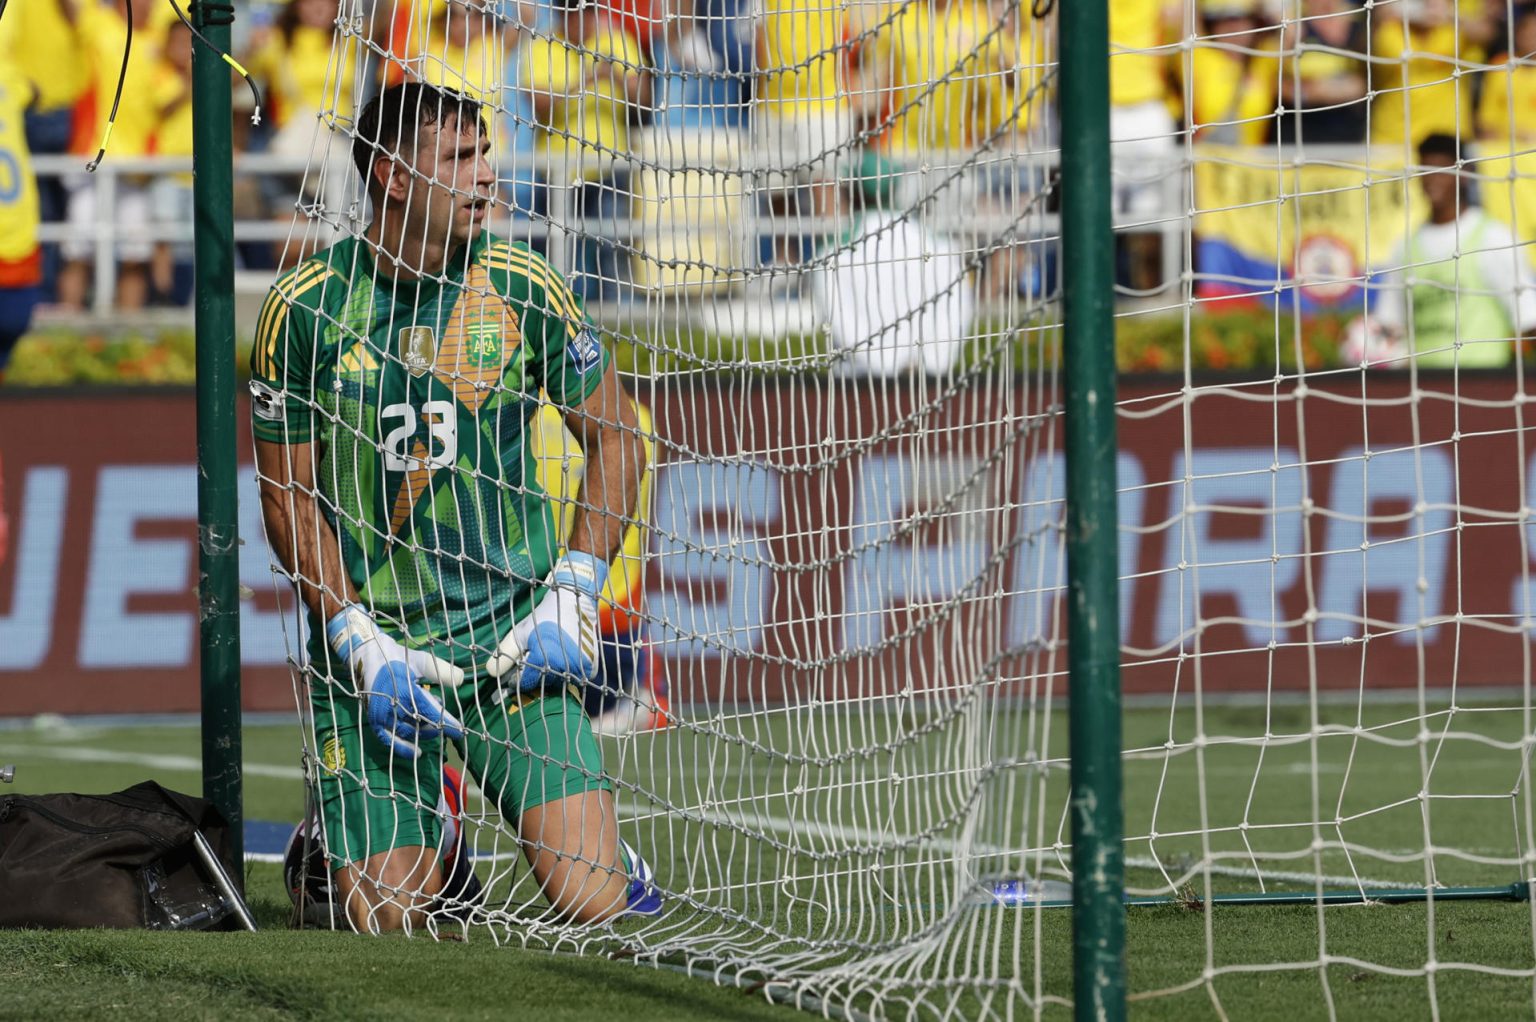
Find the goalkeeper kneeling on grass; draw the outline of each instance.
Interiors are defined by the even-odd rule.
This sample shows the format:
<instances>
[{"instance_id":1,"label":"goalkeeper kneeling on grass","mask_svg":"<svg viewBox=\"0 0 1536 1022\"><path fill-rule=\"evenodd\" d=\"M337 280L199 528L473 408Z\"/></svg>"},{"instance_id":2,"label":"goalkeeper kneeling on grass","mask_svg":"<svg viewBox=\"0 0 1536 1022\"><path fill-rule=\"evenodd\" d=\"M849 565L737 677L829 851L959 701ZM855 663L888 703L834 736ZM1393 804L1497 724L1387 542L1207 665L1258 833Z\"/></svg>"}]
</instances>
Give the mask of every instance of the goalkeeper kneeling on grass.
<instances>
[{"instance_id":1,"label":"goalkeeper kneeling on grass","mask_svg":"<svg viewBox=\"0 0 1536 1022\"><path fill-rule=\"evenodd\" d=\"M516 831L533 874L556 913L572 923L591 923L662 910L647 864L619 836L613 791L579 693L598 670L598 595L636 501L646 459L635 408L562 277L525 246L501 241L482 229L496 187L480 104L454 92L410 82L386 89L361 111L352 152L374 210L369 229L316 254L277 280L260 313L252 359L253 427L267 536L309 612L308 687L320 757L318 803L335 894L353 928L376 931L419 925L442 890L442 822L436 811L448 749L456 746L470 774ZM582 497L564 545L525 435L543 391L587 453Z\"/></svg>"}]
</instances>

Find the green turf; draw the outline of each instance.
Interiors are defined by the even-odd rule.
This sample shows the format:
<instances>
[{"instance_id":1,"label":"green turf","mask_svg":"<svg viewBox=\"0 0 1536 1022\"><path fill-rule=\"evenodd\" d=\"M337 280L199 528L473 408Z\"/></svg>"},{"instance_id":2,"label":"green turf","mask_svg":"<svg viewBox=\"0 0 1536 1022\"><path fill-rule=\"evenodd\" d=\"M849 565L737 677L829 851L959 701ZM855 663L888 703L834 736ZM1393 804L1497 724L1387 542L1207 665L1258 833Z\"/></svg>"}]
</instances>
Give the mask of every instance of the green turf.
<instances>
[{"instance_id":1,"label":"green turf","mask_svg":"<svg viewBox=\"0 0 1536 1022\"><path fill-rule=\"evenodd\" d=\"M1466 969L1532 970L1533 906L1515 902L1439 902L1430 906L1246 907L1202 904L1205 895L1258 889L1312 891L1311 874L1422 886L1428 862L1440 884L1511 884L1520 877L1515 860L1529 818L1520 782L1522 715L1473 711L1377 704L1323 706L1316 723L1342 732L1316 738L1308 706L1207 707L1200 727L1188 711L1133 710L1126 717L1126 822L1131 888L1153 892L1208 853L1227 871L1183 888L1183 904L1131 909L1128 922L1129 971L1137 1018L1218 1018L1268 1018L1362 1018L1426 1017L1433 1002L1443 1017L1494 1018L1533 1013L1532 979ZM824 943L826 964L857 959L854 942L877 943L914 919L933 920L946 904L946 874L894 866L887 855L839 851L864 840L857 827L902 833L945 813L963 788L933 779L945 763L961 763L975 732L942 717L819 710L769 713L712 722L734 740L679 728L609 746L611 769L632 786L621 793L630 833L650 850L663 882L689 881L694 899L729 904L771 932ZM781 1011L732 989L598 958L564 959L494 944L477 931L466 945L282 931L286 902L273 866L253 865L247 883L265 931L259 935L69 934L0 935L0 1017L130 1014L152 1006L230 1017L286 1014L402 1016L440 1008L449 989L462 1017L535 1011L542 1017L721 1018ZM963 909L954 928L917 969L909 960L850 996L853 1004L899 1018L918 1000L924 1016L948 1006L959 1017L1008 1017L1043 995L1046 1017L1066 1018L1071 988L1070 915L1066 910ZM198 790L197 732L189 727L0 731L0 760L18 764L17 791L112 790L149 776L183 790ZM1062 721L1042 731L1022 710L989 717L992 745L1045 760L1007 793L1012 810L981 814L977 838L1047 848L1066 835ZM302 806L293 726L247 728L247 814L255 819L296 820ZM867 785L893 785L928 771L921 798L869 802ZM897 751L852 763L824 755L840 746L887 744ZM519 870L496 868L513 902L534 900ZM739 834L744 822L781 842L770 858ZM999 978L1005 986L951 992L929 981ZM874 889L883 897L831 908L829 896ZM473 980L488 973L516 979L480 990ZM1430 959L1442 964L1433 975L1391 975L1391 970L1421 971ZM497 843L491 817L476 844ZM679 911L679 926L711 923Z\"/></svg>"},{"instance_id":2,"label":"green turf","mask_svg":"<svg viewBox=\"0 0 1536 1022\"><path fill-rule=\"evenodd\" d=\"M763 1019L790 1016L793 1011L750 995L671 972L638 969L625 963L497 947L487 940L462 943L359 938L348 934L274 930L255 934L180 934L98 931L0 934L0 1018L296 1018L419 1019L423 1018L581 1020L597 1018L656 1019Z\"/></svg>"}]
</instances>

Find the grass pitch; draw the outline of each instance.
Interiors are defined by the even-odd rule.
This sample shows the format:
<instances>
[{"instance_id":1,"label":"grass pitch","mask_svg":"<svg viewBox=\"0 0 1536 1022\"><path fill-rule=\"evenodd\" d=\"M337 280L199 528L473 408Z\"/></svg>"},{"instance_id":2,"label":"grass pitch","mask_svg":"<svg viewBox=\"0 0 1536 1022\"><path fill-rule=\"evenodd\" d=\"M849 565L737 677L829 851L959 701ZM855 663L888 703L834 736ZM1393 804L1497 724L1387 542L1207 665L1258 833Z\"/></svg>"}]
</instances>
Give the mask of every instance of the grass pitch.
<instances>
[{"instance_id":1,"label":"grass pitch","mask_svg":"<svg viewBox=\"0 0 1536 1022\"><path fill-rule=\"evenodd\" d=\"M782 1019L798 1013L739 990L719 987L676 972L647 969L601 958L555 955L473 940L436 942L395 936L370 940L343 933L287 930L290 906L277 864L247 863L247 890L260 933L160 933L129 931L0 931L0 1019L144 1018L303 1019L537 1018L541 1020ZM198 729L185 726L52 726L36 730L0 730L0 761L17 764L17 783L0 792L113 791L148 778L189 793L200 790ZM252 819L295 821L303 814L296 725L250 727L245 734L247 816Z\"/></svg>"},{"instance_id":2,"label":"grass pitch","mask_svg":"<svg viewBox=\"0 0 1536 1022\"><path fill-rule=\"evenodd\" d=\"M1331 890L1352 879L1362 884L1447 884L1514 884L1527 824L1521 713L1376 704L1323 707L1315 722L1310 707L1206 708L1202 722L1160 709L1126 713L1126 785L1127 881L1133 891L1159 888L1205 854L1221 863L1208 888L1197 874L1174 904L1131 908L1128 915L1129 981L1135 1019L1421 1018L1531 1017L1534 918L1528 902L1467 901L1387 906L1235 906L1206 902L1207 895L1258 890ZM154 1013L226 1018L481 1017L676 1019L786 1017L791 1009L682 975L591 957L562 957L497 945L486 939L440 943L285 930L289 907L275 865L249 864L247 887L263 931L257 934L172 934L129 932L0 933L0 1018L138 1017ZM0 731L0 761L18 764L16 792L117 790L146 777L194 793L199 788L198 731L190 726L65 726ZM951 1002L954 1017L1027 1016L1038 998L1041 1017L1066 1019L1072 989L1070 914L1061 909L976 908L989 937L983 960L973 960L962 937L949 952L949 972L1001 975L1015 984L1013 996ZM701 756L697 737L679 730L640 738L616 760L623 775L667 769L676 792L708 788L720 802L749 787L758 771L749 757L725 765ZM252 725L245 733L248 818L292 822L302 812L295 725ZM1026 804L1030 840L1048 846L1063 824L1065 741L1055 727L1040 735L1006 734L1006 742L1034 741L1049 754ZM906 1005L899 992L882 1013L900 1018ZM683 874L684 864L658 861L658 875Z\"/></svg>"}]
</instances>

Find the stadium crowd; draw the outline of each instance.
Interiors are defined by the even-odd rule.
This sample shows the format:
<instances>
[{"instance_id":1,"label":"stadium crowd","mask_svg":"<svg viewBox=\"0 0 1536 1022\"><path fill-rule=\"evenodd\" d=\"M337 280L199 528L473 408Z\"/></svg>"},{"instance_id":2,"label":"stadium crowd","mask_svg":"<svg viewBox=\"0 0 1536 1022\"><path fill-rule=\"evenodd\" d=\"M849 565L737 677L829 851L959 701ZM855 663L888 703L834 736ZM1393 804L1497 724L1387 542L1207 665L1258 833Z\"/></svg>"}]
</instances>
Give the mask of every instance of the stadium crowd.
<instances>
[{"instance_id":1,"label":"stadium crowd","mask_svg":"<svg viewBox=\"0 0 1536 1022\"><path fill-rule=\"evenodd\" d=\"M237 108L236 144L243 151L292 155L309 173L241 177L237 218L282 221L307 202L338 210L352 186L345 155L351 111L380 85L413 77L466 90L502 112L492 129L510 207L530 222L551 214L551 183L571 182L559 210L582 226L624 220L635 196L666 197L666 182L643 181L628 168L677 162L773 171L753 198L766 214L813 224L730 252L724 227L706 254L724 264L791 265L816 249L819 223L834 216L877 156L881 174L917 178L955 152L1041 150L1051 146L1054 4L1028 0L822 3L817 0L485 0L250 0L235 23L235 51L259 86L265 117L257 127ZM1536 138L1536 7L1499 0L1396 0L1367 8L1356 0L1111 0L1112 123L1121 214L1154 216L1166 197L1160 183L1184 143L1379 143L1411 150L1432 133L1524 148ZM30 0L10 6L0 24L0 85L23 114L31 154L94 155L110 109L132 16L133 43L107 159L191 154L190 33L160 0L100 0ZM142 239L142 227L190 222L190 174L123 174L115 198L117 308L186 302L189 276L185 245ZM38 286L41 301L76 310L89 301L92 228L102 214L91 178L83 173L37 179L37 209L44 220L71 224L71 241L44 252L14 229L0 256L0 285ZM579 277L613 284L636 272L621 256L633 241L596 228L577 255ZM1157 234L1129 238L1121 273L1132 288L1157 283ZM989 296L1022 287L1018 262L1001 257L982 276ZM246 268L275 267L285 258L282 242L241 245ZM981 184L983 193L1038 191L1039 178L1002 175ZM692 222L728 219L744 208L741 195L692 212ZM668 242L654 236L644 248L664 263ZM859 185L859 196L901 193Z\"/></svg>"}]
</instances>

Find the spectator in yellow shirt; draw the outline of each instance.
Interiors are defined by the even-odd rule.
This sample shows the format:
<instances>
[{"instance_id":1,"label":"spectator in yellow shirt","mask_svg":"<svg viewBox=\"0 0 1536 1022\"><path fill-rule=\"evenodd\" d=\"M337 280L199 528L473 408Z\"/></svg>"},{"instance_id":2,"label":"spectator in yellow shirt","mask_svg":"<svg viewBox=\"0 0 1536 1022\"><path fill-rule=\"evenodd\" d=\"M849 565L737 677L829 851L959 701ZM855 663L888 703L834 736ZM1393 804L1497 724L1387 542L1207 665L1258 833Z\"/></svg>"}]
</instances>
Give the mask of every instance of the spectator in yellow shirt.
<instances>
[{"instance_id":1,"label":"spectator in yellow shirt","mask_svg":"<svg viewBox=\"0 0 1536 1022\"><path fill-rule=\"evenodd\" d=\"M1526 152L1536 147L1536 4L1515 9L1510 50L1494 62L1494 69L1484 77L1476 125L1483 155L1495 152Z\"/></svg>"},{"instance_id":2,"label":"spectator in yellow shirt","mask_svg":"<svg viewBox=\"0 0 1536 1022\"><path fill-rule=\"evenodd\" d=\"M4 19L14 23L10 28L12 38L20 43L11 47L10 57L17 71L31 83L34 99L24 115L28 149L35 155L57 155L69 152L74 135L76 106L89 90L92 75L88 49L78 34L64 0L29 0L9 5ZM60 177L51 175L37 179L40 218L51 223L65 218L69 191ZM56 250L43 255L49 264L57 262ZM50 276L58 270L55 265L48 266Z\"/></svg>"},{"instance_id":3,"label":"spectator in yellow shirt","mask_svg":"<svg viewBox=\"0 0 1536 1022\"><path fill-rule=\"evenodd\" d=\"M190 158L193 153L192 72L192 34L186 25L178 21L169 27L155 100L160 116L154 139L154 150L157 155ZM151 185L151 205L154 222L161 226L181 226L189 232L193 219L192 177L190 173L178 172L158 176ZM175 264L190 258L191 243L160 240L155 243L150 269L152 292L157 299L169 301L175 298Z\"/></svg>"},{"instance_id":4,"label":"spectator in yellow shirt","mask_svg":"<svg viewBox=\"0 0 1536 1022\"><path fill-rule=\"evenodd\" d=\"M807 164L849 145L853 132L850 100L852 91L848 55L843 45L848 35L843 4L835 0L759 0L757 18L759 27L755 57L757 72L755 121L758 142L787 164Z\"/></svg>"},{"instance_id":5,"label":"spectator in yellow shirt","mask_svg":"<svg viewBox=\"0 0 1536 1022\"><path fill-rule=\"evenodd\" d=\"M1132 162L1134 153L1156 157L1171 150L1176 129L1170 109L1170 85L1175 51L1166 48L1177 42L1182 26L1182 5L1165 0L1110 0L1109 23L1111 50L1110 61L1111 139L1115 146L1115 162ZM1120 196L1122 209L1139 204L1135 197Z\"/></svg>"},{"instance_id":6,"label":"spectator in yellow shirt","mask_svg":"<svg viewBox=\"0 0 1536 1022\"><path fill-rule=\"evenodd\" d=\"M987 161L955 178L955 170L979 147L1002 151L1015 147L1045 103L1046 44L1051 25L1029 7L992 0L909 0L875 21L871 41L862 46L862 83L882 97L875 127L884 128L882 145L910 183L905 190L927 192L943 181L930 212L935 223L959 224L991 216L1002 222L1024 216L1023 204L1039 193L1041 184L1032 168L1009 161ZM984 278L993 294L1011 294L1024 248L1010 246L995 252ZM970 238L969 244L993 244L970 228L950 232ZM926 165L932 176L925 180L921 168Z\"/></svg>"},{"instance_id":7,"label":"spectator in yellow shirt","mask_svg":"<svg viewBox=\"0 0 1536 1022\"><path fill-rule=\"evenodd\" d=\"M1115 211L1141 218L1152 218L1165 209L1165 180L1177 174L1176 126L1169 107L1171 59L1164 47L1177 40L1182 21L1181 4L1160 0L1110 0L1110 132ZM1127 233L1125 243L1129 273L1125 283L1137 291L1150 292L1161 282L1161 237L1154 232Z\"/></svg>"},{"instance_id":8,"label":"spectator in yellow shirt","mask_svg":"<svg viewBox=\"0 0 1536 1022\"><path fill-rule=\"evenodd\" d=\"M910 0L875 37L874 52L867 62L872 83L887 91L890 123L888 148L895 158L968 150L980 144L1006 141L1014 129L1027 123L1027 96L1017 95L1016 76L1030 55L1034 19L1029 16L997 19L985 0Z\"/></svg>"},{"instance_id":9,"label":"spectator in yellow shirt","mask_svg":"<svg viewBox=\"0 0 1536 1022\"><path fill-rule=\"evenodd\" d=\"M516 26L508 27L501 18L487 10L450 1L433 13L422 51L409 65L409 72L428 83L463 93L495 110L502 105L501 92L515 75L508 63L509 54L517 39ZM497 125L491 124L493 147Z\"/></svg>"},{"instance_id":10,"label":"spectator in yellow shirt","mask_svg":"<svg viewBox=\"0 0 1536 1022\"><path fill-rule=\"evenodd\" d=\"M353 184L348 129L355 115L355 92L359 79L360 42L355 36L343 35L337 27L338 0L288 0L265 44L252 56L250 68L271 108L273 133L268 150L306 164L302 175L282 175L275 179L281 190L273 203L281 209L301 201L318 201L332 217L338 217L348 203ZM298 252L283 253L285 264L297 260ZM333 51L343 39L345 43L333 60Z\"/></svg>"},{"instance_id":11,"label":"spectator in yellow shirt","mask_svg":"<svg viewBox=\"0 0 1536 1022\"><path fill-rule=\"evenodd\" d=\"M1430 134L1472 135L1474 75L1456 73L1482 61L1491 23L1480 0L1424 0L1406 11L1402 4L1385 5L1372 10L1376 26L1372 41L1372 56L1376 58L1373 85L1378 91L1370 113L1372 141L1402 148L1407 158Z\"/></svg>"},{"instance_id":12,"label":"spectator in yellow shirt","mask_svg":"<svg viewBox=\"0 0 1536 1022\"><path fill-rule=\"evenodd\" d=\"M7 164L14 178L0 177L9 187L0 189L0 380L15 345L27 331L40 294L41 260L37 238L39 217L38 198L25 135L23 114L32 96L31 85L16 65L0 53L0 163ZM0 24L0 37L7 32Z\"/></svg>"},{"instance_id":13,"label":"spectator in yellow shirt","mask_svg":"<svg viewBox=\"0 0 1536 1022\"><path fill-rule=\"evenodd\" d=\"M1279 123L1281 143L1358 143L1364 141L1369 80L1365 59L1370 35L1366 13L1349 0L1303 0L1301 23L1286 25L1283 67L1280 76L1280 97L1287 111Z\"/></svg>"},{"instance_id":14,"label":"spectator in yellow shirt","mask_svg":"<svg viewBox=\"0 0 1536 1022\"><path fill-rule=\"evenodd\" d=\"M775 224L825 220L837 206L836 189L841 169L854 160L854 139L872 92L861 83L860 64L854 57L851 39L856 34L847 16L848 8L841 0L755 0L754 17L757 26L753 63L750 161L768 187L764 200ZM760 239L765 261L778 265L792 265L806 258L815 230Z\"/></svg>"},{"instance_id":15,"label":"spectator in yellow shirt","mask_svg":"<svg viewBox=\"0 0 1536 1022\"><path fill-rule=\"evenodd\" d=\"M338 0L287 0L265 42L251 59L250 69L263 87L262 91L276 137L272 147L278 151L298 150L307 153L317 114L333 110L338 117L350 121L354 112L356 41L352 39L338 67L331 67L332 48L339 35L336 24ZM297 141L285 141L284 135L298 135Z\"/></svg>"},{"instance_id":16,"label":"spectator in yellow shirt","mask_svg":"<svg viewBox=\"0 0 1536 1022\"><path fill-rule=\"evenodd\" d=\"M576 267L570 286L583 298L616 298L621 285L619 252L631 239L613 237L615 222L630 220L629 169L615 166L615 161L629 156L631 119L650 104L651 80L639 42L591 0L566 0L556 10L555 35L536 39L526 47L522 77L539 130L538 147L549 163L550 189L568 188L575 223L586 226L577 242Z\"/></svg>"},{"instance_id":17,"label":"spectator in yellow shirt","mask_svg":"<svg viewBox=\"0 0 1536 1022\"><path fill-rule=\"evenodd\" d=\"M1261 23L1257 0L1208 0L1202 5L1201 34L1190 56L1190 80L1184 84L1188 125L1196 141L1232 145L1260 145L1271 136L1277 104L1279 67L1275 54L1276 34Z\"/></svg>"},{"instance_id":18,"label":"spectator in yellow shirt","mask_svg":"<svg viewBox=\"0 0 1536 1022\"><path fill-rule=\"evenodd\" d=\"M1002 77L992 79L994 96L985 104L982 114L985 130L1011 120L1019 132L1036 131L1046 127L1053 98L1051 92L1054 76L1055 6L1038 16L1031 6L1011 3L1007 0L990 0L992 16L1002 26L998 41L1002 51Z\"/></svg>"},{"instance_id":19,"label":"spectator in yellow shirt","mask_svg":"<svg viewBox=\"0 0 1536 1022\"><path fill-rule=\"evenodd\" d=\"M77 32L72 7L66 0L29 0L7 8L6 19L15 21L16 38L20 41L11 55L16 70L33 84L34 98L26 116L29 145L33 152L63 153L67 151L73 134L73 108L90 88L92 81L91 49Z\"/></svg>"},{"instance_id":20,"label":"spectator in yellow shirt","mask_svg":"<svg viewBox=\"0 0 1536 1022\"><path fill-rule=\"evenodd\" d=\"M166 28L175 15L167 6L142 2L133 4L133 42L123 78L123 96L109 141L108 159L126 159L148 155L159 115L154 103L145 100L154 94ZM86 47L93 73L95 123L90 137L100 139L108 122L129 29L126 0L66 0L68 13ZM116 180L113 215L117 237L115 256L119 261L115 302L120 309L142 308L148 297L148 265L153 248L144 231L152 220L147 175L119 174ZM58 299L65 307L84 308L96 246L93 241L100 215L96 182L84 177L71 185L68 213L72 239L61 246L65 263L58 280Z\"/></svg>"},{"instance_id":21,"label":"spectator in yellow shirt","mask_svg":"<svg viewBox=\"0 0 1536 1022\"><path fill-rule=\"evenodd\" d=\"M593 0L571 0L556 9L555 35L538 39L527 50L525 83L531 92L534 113L542 129L541 147L552 162L564 164L570 178L599 178L616 157L625 156L629 150L629 128L632 112L648 105L650 82L639 42L606 15Z\"/></svg>"}]
</instances>

